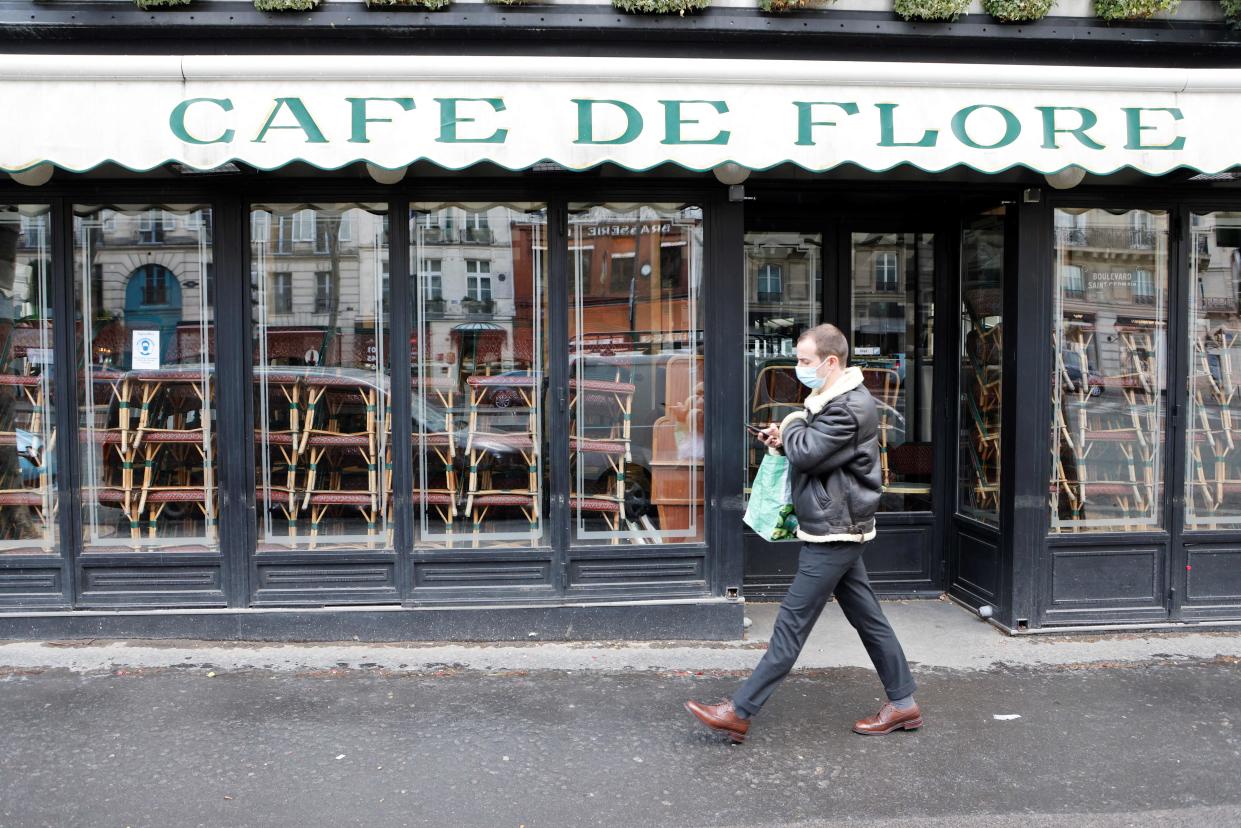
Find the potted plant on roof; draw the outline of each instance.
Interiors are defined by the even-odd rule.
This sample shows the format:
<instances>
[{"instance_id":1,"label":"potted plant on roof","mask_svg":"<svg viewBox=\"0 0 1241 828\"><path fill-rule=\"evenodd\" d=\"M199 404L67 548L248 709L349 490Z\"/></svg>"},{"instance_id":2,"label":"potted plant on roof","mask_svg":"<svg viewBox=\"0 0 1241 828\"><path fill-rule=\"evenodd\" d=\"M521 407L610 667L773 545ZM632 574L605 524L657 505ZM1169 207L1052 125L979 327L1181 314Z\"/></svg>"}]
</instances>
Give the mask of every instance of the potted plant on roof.
<instances>
[{"instance_id":1,"label":"potted plant on roof","mask_svg":"<svg viewBox=\"0 0 1241 828\"><path fill-rule=\"evenodd\" d=\"M959 17L965 11L969 4L969 0L895 0L894 11L906 20L945 21L952 21Z\"/></svg>"},{"instance_id":2,"label":"potted plant on roof","mask_svg":"<svg viewBox=\"0 0 1241 828\"><path fill-rule=\"evenodd\" d=\"M1221 6L1226 19L1233 27L1241 27L1241 0L1221 0Z\"/></svg>"},{"instance_id":3,"label":"potted plant on roof","mask_svg":"<svg viewBox=\"0 0 1241 828\"><path fill-rule=\"evenodd\" d=\"M1028 22L1038 20L1048 15L1057 0L983 0L982 4L985 11L998 20L1005 22Z\"/></svg>"},{"instance_id":4,"label":"potted plant on roof","mask_svg":"<svg viewBox=\"0 0 1241 828\"><path fill-rule=\"evenodd\" d=\"M759 0L759 5L761 10L768 13L778 13L813 8L822 8L835 2L837 0Z\"/></svg>"},{"instance_id":5,"label":"potted plant on roof","mask_svg":"<svg viewBox=\"0 0 1241 828\"><path fill-rule=\"evenodd\" d=\"M451 0L365 0L367 6L371 8L392 6L407 7L416 7L428 10L438 10L446 7L450 4Z\"/></svg>"},{"instance_id":6,"label":"potted plant on roof","mask_svg":"<svg viewBox=\"0 0 1241 828\"><path fill-rule=\"evenodd\" d=\"M687 13L699 11L706 8L710 4L710 0L612 0L613 6L619 10L630 13L641 14L677 14L683 16Z\"/></svg>"},{"instance_id":7,"label":"potted plant on roof","mask_svg":"<svg viewBox=\"0 0 1241 828\"><path fill-rule=\"evenodd\" d=\"M1110 21L1121 20L1137 20L1148 19L1162 12L1174 12L1180 4L1180 0L1095 0L1095 6L1096 14L1102 19Z\"/></svg>"},{"instance_id":8,"label":"potted plant on roof","mask_svg":"<svg viewBox=\"0 0 1241 828\"><path fill-rule=\"evenodd\" d=\"M313 9L319 5L320 0L254 0L254 5L257 10L269 12L276 11L305 11Z\"/></svg>"}]
</instances>

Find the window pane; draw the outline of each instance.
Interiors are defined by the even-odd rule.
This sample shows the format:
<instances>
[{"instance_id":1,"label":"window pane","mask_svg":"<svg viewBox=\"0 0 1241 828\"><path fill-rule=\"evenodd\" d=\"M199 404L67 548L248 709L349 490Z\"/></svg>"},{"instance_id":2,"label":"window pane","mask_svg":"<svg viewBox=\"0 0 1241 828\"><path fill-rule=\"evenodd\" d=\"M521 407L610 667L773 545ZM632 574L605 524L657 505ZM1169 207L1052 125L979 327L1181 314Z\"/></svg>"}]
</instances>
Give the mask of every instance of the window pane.
<instances>
[{"instance_id":1,"label":"window pane","mask_svg":"<svg viewBox=\"0 0 1241 828\"><path fill-rule=\"evenodd\" d=\"M861 368L869 391L874 397L878 408L880 453L884 485L879 511L901 512L930 510L933 466L932 421L934 294L934 237L927 233L852 233L853 311L852 315L851 362Z\"/></svg>"},{"instance_id":2,"label":"window pane","mask_svg":"<svg viewBox=\"0 0 1241 828\"><path fill-rule=\"evenodd\" d=\"M386 215L381 205L342 203L302 209L293 205L270 205L253 208L251 227L272 227L272 234L252 238L254 322L256 479L260 552L284 549L390 548L390 464L386 455L390 432L388 404L388 309L384 301L383 275L387 257L384 230ZM315 241L299 247L295 256L285 256L279 227L298 227L298 241ZM340 230L352 228L347 239Z\"/></svg>"},{"instance_id":3,"label":"window pane","mask_svg":"<svg viewBox=\"0 0 1241 828\"><path fill-rule=\"evenodd\" d=\"M217 549L216 447L213 302L205 283L211 252L206 233L212 218L207 210L133 207L121 210L79 206L75 243L76 307L80 326L78 368L84 542L86 551L133 547L156 551Z\"/></svg>"},{"instance_id":4,"label":"window pane","mask_svg":"<svg viewBox=\"0 0 1241 828\"><path fill-rule=\"evenodd\" d=\"M992 525L999 523L1002 345L1005 211L1002 207L966 223L962 243L960 377L960 406L958 474L958 513Z\"/></svg>"},{"instance_id":5,"label":"window pane","mask_svg":"<svg viewBox=\"0 0 1241 828\"><path fill-rule=\"evenodd\" d=\"M1054 329L1052 525L1053 532L1153 530L1163 526L1162 499L1166 386L1167 217L1165 212L1090 210L1056 211L1056 304Z\"/></svg>"},{"instance_id":6,"label":"window pane","mask_svg":"<svg viewBox=\"0 0 1241 828\"><path fill-rule=\"evenodd\" d=\"M699 300L702 276L702 211L694 205L570 205L572 318L570 322L570 441L573 487L571 498L575 542L642 544L666 541L695 541L704 538L704 442L703 309Z\"/></svg>"},{"instance_id":7,"label":"window pane","mask_svg":"<svg viewBox=\"0 0 1241 828\"><path fill-rule=\"evenodd\" d=\"M520 547L546 545L547 473L545 461L545 334L546 212L542 205L483 206L459 210L465 231L458 235L451 230L454 209L435 204L413 204L410 217L411 261L419 277L410 281L422 289L413 297L415 321L411 349L413 400L414 504L418 523L417 542L421 547Z\"/></svg>"},{"instance_id":8,"label":"window pane","mask_svg":"<svg viewBox=\"0 0 1241 828\"><path fill-rule=\"evenodd\" d=\"M1241 401L1235 369L1241 369L1241 308L1237 302L1241 292L1241 212L1194 215L1193 244L1190 249L1193 292L1190 304L1189 341L1190 363L1186 506L1186 529L1226 529L1241 526Z\"/></svg>"},{"instance_id":9,"label":"window pane","mask_svg":"<svg viewBox=\"0 0 1241 828\"><path fill-rule=\"evenodd\" d=\"M46 205L0 205L0 554L54 554L58 553L56 518L57 505L54 455L56 436L53 402L53 330L49 281L51 277L50 214Z\"/></svg>"},{"instance_id":10,"label":"window pane","mask_svg":"<svg viewBox=\"0 0 1241 828\"><path fill-rule=\"evenodd\" d=\"M745 408L746 422L761 426L780 422L787 414L801 409L808 390L796 379L794 346L801 333L818 323L820 316L818 293L821 279L822 237L816 233L763 231L746 233L745 339L748 395L741 403ZM747 493L767 449L753 437L747 437L748 449L745 456ZM783 290L777 294L764 290L764 276L774 271L781 275Z\"/></svg>"}]
</instances>

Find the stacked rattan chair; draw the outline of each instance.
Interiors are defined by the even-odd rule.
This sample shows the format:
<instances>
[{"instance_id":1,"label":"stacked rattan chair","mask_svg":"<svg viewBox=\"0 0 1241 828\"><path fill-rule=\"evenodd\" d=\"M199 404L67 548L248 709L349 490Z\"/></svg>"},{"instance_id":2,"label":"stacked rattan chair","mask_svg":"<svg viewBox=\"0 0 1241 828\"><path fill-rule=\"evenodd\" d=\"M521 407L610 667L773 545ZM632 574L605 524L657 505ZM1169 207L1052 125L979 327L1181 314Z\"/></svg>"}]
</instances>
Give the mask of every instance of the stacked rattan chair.
<instances>
[{"instance_id":1,"label":"stacked rattan chair","mask_svg":"<svg viewBox=\"0 0 1241 828\"><path fill-rule=\"evenodd\" d=\"M203 370L168 370L131 372L129 380L138 404L138 424L133 433L132 450L136 460L141 462L143 472L137 493L136 516L146 515L149 537L159 537L159 518L170 504L184 504L196 508L203 517L206 537L214 537L216 520L211 389L211 380Z\"/></svg>"},{"instance_id":2,"label":"stacked rattan chair","mask_svg":"<svg viewBox=\"0 0 1241 828\"><path fill-rule=\"evenodd\" d=\"M1154 328L1119 323L1113 327L1120 365L1117 372L1093 379L1090 371L1092 346L1097 335L1093 321L1084 320L1065 326L1063 341L1057 343L1056 356L1061 388L1061 410L1056 413L1061 450L1056 460L1054 495L1059 495L1067 504L1070 524L1093 519L1097 512L1118 525L1140 525L1150 513L1158 493L1153 464L1160 449L1160 401ZM1070 360L1077 368L1069 370Z\"/></svg>"},{"instance_id":3,"label":"stacked rattan chair","mask_svg":"<svg viewBox=\"0 0 1241 828\"><path fill-rule=\"evenodd\" d=\"M50 374L37 372L29 361L30 349L42 344L41 336L46 338L51 330L5 324L0 345L0 452L4 452L4 462L0 464L0 503L4 519L0 529L0 538L7 540L22 540L48 536L50 523L54 518L55 495L49 470L55 446L54 422L49 421L48 414L51 395ZM23 468L22 460L30 465L30 472Z\"/></svg>"},{"instance_id":4,"label":"stacked rattan chair","mask_svg":"<svg viewBox=\"0 0 1241 828\"><path fill-rule=\"evenodd\" d=\"M580 514L590 513L600 517L612 532L612 543L620 542L618 533L627 523L625 508L626 464L631 458L633 400L636 386L625 381L623 364L594 358L581 372L599 373L600 366L609 376L600 378L576 377L569 382L571 423L569 442L574 474L579 483L571 500L570 507ZM584 468L585 459L591 456L601 457L610 471L601 490L586 492ZM591 481L597 488L600 481Z\"/></svg>"},{"instance_id":5,"label":"stacked rattan chair","mask_svg":"<svg viewBox=\"0 0 1241 828\"><path fill-rule=\"evenodd\" d=\"M370 372L341 371L309 373L304 379L305 395L305 414L296 456L305 462L305 485L300 508L310 515L310 536L316 538L327 515L334 509L356 510L366 522L368 536L376 535L387 504L387 497L381 486L387 475L380 475L381 439L379 408L381 399L386 396Z\"/></svg>"},{"instance_id":6,"label":"stacked rattan chair","mask_svg":"<svg viewBox=\"0 0 1241 828\"><path fill-rule=\"evenodd\" d=\"M1241 343L1241 332L1222 325L1201 333L1194 342L1191 394L1193 416L1189 425L1189 456L1190 462L1189 509L1198 528L1221 528L1241 522L1241 443L1234 430L1241 425L1241 400L1234 372L1233 352Z\"/></svg>"},{"instance_id":7,"label":"stacked rattan chair","mask_svg":"<svg viewBox=\"0 0 1241 828\"><path fill-rule=\"evenodd\" d=\"M536 372L523 371L494 375L471 375L466 381L469 397L467 436L465 451L467 465L464 512L471 518L475 545L479 544L482 527L489 515L497 511L518 511L526 518L531 538L538 536L540 509L540 442L537 403L541 380Z\"/></svg>"}]
</instances>

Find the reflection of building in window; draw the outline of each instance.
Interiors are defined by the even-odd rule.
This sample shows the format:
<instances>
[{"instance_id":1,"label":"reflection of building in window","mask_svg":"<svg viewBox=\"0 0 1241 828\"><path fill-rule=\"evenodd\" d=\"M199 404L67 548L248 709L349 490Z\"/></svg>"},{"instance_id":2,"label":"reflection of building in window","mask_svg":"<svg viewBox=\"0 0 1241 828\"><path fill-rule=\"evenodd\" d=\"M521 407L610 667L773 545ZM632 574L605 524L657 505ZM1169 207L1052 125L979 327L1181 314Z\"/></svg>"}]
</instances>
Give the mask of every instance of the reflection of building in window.
<instances>
[{"instance_id":1,"label":"reflection of building in window","mask_svg":"<svg viewBox=\"0 0 1241 828\"><path fill-rule=\"evenodd\" d=\"M138 244L156 244L163 243L165 236L165 232L175 228L175 217L160 210L153 209L145 212L139 217L138 226Z\"/></svg>"},{"instance_id":2,"label":"reflection of building in window","mask_svg":"<svg viewBox=\"0 0 1241 828\"><path fill-rule=\"evenodd\" d=\"M488 217L486 212L466 212L465 217L465 242L477 244L491 244L493 240Z\"/></svg>"},{"instance_id":3,"label":"reflection of building in window","mask_svg":"<svg viewBox=\"0 0 1241 828\"><path fill-rule=\"evenodd\" d=\"M875 291L880 292L895 292L899 290L899 264L897 252L876 252L874 256L873 263Z\"/></svg>"},{"instance_id":4,"label":"reflection of building in window","mask_svg":"<svg viewBox=\"0 0 1241 828\"><path fill-rule=\"evenodd\" d=\"M332 275L331 271L315 271L315 301L314 305L315 313L327 313L331 311L333 302Z\"/></svg>"},{"instance_id":5,"label":"reflection of building in window","mask_svg":"<svg viewBox=\"0 0 1241 828\"><path fill-rule=\"evenodd\" d=\"M467 282L466 299L479 303L490 303L492 299L492 281L490 275L490 262L485 260L469 259L466 263Z\"/></svg>"},{"instance_id":6,"label":"reflection of building in window","mask_svg":"<svg viewBox=\"0 0 1241 828\"><path fill-rule=\"evenodd\" d=\"M1144 304L1151 305L1155 304L1155 296L1153 276L1150 270L1140 269L1135 271L1134 278L1133 296L1135 304Z\"/></svg>"},{"instance_id":7,"label":"reflection of building in window","mask_svg":"<svg viewBox=\"0 0 1241 828\"><path fill-rule=\"evenodd\" d=\"M423 261L423 281L424 299L428 301L443 302L442 278L442 259L428 259Z\"/></svg>"},{"instance_id":8,"label":"reflection of building in window","mask_svg":"<svg viewBox=\"0 0 1241 828\"><path fill-rule=\"evenodd\" d=\"M292 217L292 240L296 242L307 242L315 239L316 214L314 210L306 209L295 213Z\"/></svg>"},{"instance_id":9,"label":"reflection of building in window","mask_svg":"<svg viewBox=\"0 0 1241 828\"><path fill-rule=\"evenodd\" d=\"M683 268L684 250L685 241L661 243L660 260L661 287L668 291L677 291L682 285L681 275Z\"/></svg>"},{"instance_id":10,"label":"reflection of building in window","mask_svg":"<svg viewBox=\"0 0 1241 828\"><path fill-rule=\"evenodd\" d=\"M1083 271L1081 267L1076 265L1064 265L1061 269L1063 289L1065 298L1081 299L1085 296Z\"/></svg>"},{"instance_id":11,"label":"reflection of building in window","mask_svg":"<svg viewBox=\"0 0 1241 828\"><path fill-rule=\"evenodd\" d=\"M760 265L757 275L757 302L777 302L783 299L783 269L779 264L769 264Z\"/></svg>"},{"instance_id":12,"label":"reflection of building in window","mask_svg":"<svg viewBox=\"0 0 1241 828\"><path fill-rule=\"evenodd\" d=\"M608 279L609 292L613 294L627 293L634 278L634 271L635 255L631 253L612 254L610 258L609 281Z\"/></svg>"},{"instance_id":13,"label":"reflection of building in window","mask_svg":"<svg viewBox=\"0 0 1241 828\"><path fill-rule=\"evenodd\" d=\"M1130 234L1129 247L1139 249L1153 248L1155 238L1152 215L1144 211L1132 211L1130 215Z\"/></svg>"},{"instance_id":14,"label":"reflection of building in window","mask_svg":"<svg viewBox=\"0 0 1241 828\"><path fill-rule=\"evenodd\" d=\"M281 314L290 314L293 310L292 272L274 272L271 283L272 287L271 306L274 313Z\"/></svg>"},{"instance_id":15,"label":"reflection of building in window","mask_svg":"<svg viewBox=\"0 0 1241 828\"><path fill-rule=\"evenodd\" d=\"M165 268L155 265L144 265L140 270L143 276L142 289L142 305L168 305L168 279L172 274Z\"/></svg>"}]
</instances>

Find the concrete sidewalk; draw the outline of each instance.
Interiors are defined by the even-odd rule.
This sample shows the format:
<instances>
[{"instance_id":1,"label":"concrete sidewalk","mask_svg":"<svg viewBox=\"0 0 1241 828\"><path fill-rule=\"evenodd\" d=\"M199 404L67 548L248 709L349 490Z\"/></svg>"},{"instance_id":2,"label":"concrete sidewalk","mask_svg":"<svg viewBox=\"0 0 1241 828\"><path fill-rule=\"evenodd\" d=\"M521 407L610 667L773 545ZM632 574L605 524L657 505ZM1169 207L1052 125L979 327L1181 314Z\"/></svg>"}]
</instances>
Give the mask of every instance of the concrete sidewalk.
<instances>
[{"instance_id":1,"label":"concrete sidewalk","mask_svg":"<svg viewBox=\"0 0 1241 828\"><path fill-rule=\"evenodd\" d=\"M742 671L753 668L767 642L778 606L773 603L751 603L746 610L753 623L744 640L735 642L624 642L438 643L416 642L372 644L352 642L300 644L235 643L177 641L0 642L0 666L17 669L46 668L86 672L123 668L198 667L202 669L296 671L331 669L372 669L407 672L433 671L446 668L488 671L519 669L571 671L688 670ZM885 602L884 607L916 669L981 670L999 666L1039 667L1089 664L1241 659L1241 631L1179 630L1175 632L1009 637L962 608L942 600ZM869 667L867 655L835 604L828 606L797 665L802 669Z\"/></svg>"}]
</instances>

